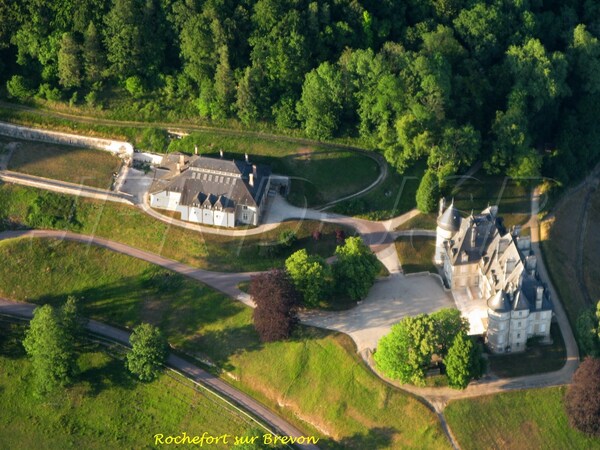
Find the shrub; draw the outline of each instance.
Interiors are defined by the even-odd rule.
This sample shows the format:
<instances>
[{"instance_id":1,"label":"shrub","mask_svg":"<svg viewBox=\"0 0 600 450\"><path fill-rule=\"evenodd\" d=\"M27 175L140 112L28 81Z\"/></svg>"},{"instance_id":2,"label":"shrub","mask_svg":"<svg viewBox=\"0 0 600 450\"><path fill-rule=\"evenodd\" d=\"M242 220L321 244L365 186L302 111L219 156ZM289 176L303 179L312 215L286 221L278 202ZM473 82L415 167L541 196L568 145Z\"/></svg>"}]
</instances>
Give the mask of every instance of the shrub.
<instances>
[{"instance_id":1,"label":"shrub","mask_svg":"<svg viewBox=\"0 0 600 450\"><path fill-rule=\"evenodd\" d=\"M162 153L166 152L170 142L168 134L166 130L158 128L146 128L143 132L139 144L139 146L145 150L157 152Z\"/></svg>"},{"instance_id":2,"label":"shrub","mask_svg":"<svg viewBox=\"0 0 600 450\"><path fill-rule=\"evenodd\" d=\"M28 226L35 228L72 229L76 229L80 226L76 219L76 203L72 198L65 196L47 193L38 196L28 210L26 221Z\"/></svg>"},{"instance_id":3,"label":"shrub","mask_svg":"<svg viewBox=\"0 0 600 450\"><path fill-rule=\"evenodd\" d=\"M440 195L437 175L431 170L427 170L424 175L418 188L416 195L417 208L424 213L429 213L435 211L438 199Z\"/></svg>"},{"instance_id":4,"label":"shrub","mask_svg":"<svg viewBox=\"0 0 600 450\"><path fill-rule=\"evenodd\" d=\"M281 246L290 248L297 240L297 237L295 232L291 230L284 230L279 234L278 241Z\"/></svg>"},{"instance_id":5,"label":"shrub","mask_svg":"<svg viewBox=\"0 0 600 450\"><path fill-rule=\"evenodd\" d=\"M322 299L326 296L327 287L331 284L331 271L330 267L321 257L315 256L309 256L306 250L302 249L292 254L285 262L285 267L297 290L302 294L305 304L311 306L317 306Z\"/></svg>"},{"instance_id":6,"label":"shrub","mask_svg":"<svg viewBox=\"0 0 600 450\"><path fill-rule=\"evenodd\" d=\"M20 100L24 100L29 98L33 96L33 91L23 76L18 75L14 75L8 80L6 84L8 93L10 97L16 98Z\"/></svg>"}]
</instances>

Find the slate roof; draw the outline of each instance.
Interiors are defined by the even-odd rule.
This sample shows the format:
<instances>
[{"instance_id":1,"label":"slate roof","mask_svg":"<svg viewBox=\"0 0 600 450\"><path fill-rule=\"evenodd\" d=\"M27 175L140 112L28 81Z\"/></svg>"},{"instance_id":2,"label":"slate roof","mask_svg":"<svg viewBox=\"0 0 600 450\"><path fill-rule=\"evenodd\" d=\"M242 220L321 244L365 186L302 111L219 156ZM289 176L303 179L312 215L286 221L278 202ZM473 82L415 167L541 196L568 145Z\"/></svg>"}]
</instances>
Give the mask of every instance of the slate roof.
<instances>
[{"instance_id":1,"label":"slate roof","mask_svg":"<svg viewBox=\"0 0 600 450\"><path fill-rule=\"evenodd\" d=\"M187 206L200 206L209 204L217 209L232 210L238 205L244 205L256 207L262 203L271 170L268 166L233 160L211 158L194 155L190 156L179 153L174 153L165 156L156 173L158 177L151 186L150 193L155 193L163 191L182 192L180 204ZM253 184L249 181L253 177Z\"/></svg>"},{"instance_id":2,"label":"slate roof","mask_svg":"<svg viewBox=\"0 0 600 450\"><path fill-rule=\"evenodd\" d=\"M462 220L459 211L455 207L453 201L452 201L451 205L447 208L437 220L437 225L444 230L449 231L455 232L459 230Z\"/></svg>"},{"instance_id":3,"label":"slate roof","mask_svg":"<svg viewBox=\"0 0 600 450\"><path fill-rule=\"evenodd\" d=\"M503 312L509 312L511 308L509 296L505 291L501 289L493 296L488 300L488 308L492 309L493 311L502 313Z\"/></svg>"}]
</instances>

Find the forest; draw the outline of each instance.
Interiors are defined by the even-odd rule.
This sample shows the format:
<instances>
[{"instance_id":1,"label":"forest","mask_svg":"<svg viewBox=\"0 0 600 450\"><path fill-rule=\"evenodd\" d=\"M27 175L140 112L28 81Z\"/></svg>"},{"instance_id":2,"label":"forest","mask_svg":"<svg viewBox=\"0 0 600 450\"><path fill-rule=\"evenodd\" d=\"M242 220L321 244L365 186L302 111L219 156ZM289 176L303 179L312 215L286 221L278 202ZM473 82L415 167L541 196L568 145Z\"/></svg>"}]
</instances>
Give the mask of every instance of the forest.
<instances>
[{"instance_id":1,"label":"forest","mask_svg":"<svg viewBox=\"0 0 600 450\"><path fill-rule=\"evenodd\" d=\"M174 110L180 118L203 118L217 125L233 121L249 128L262 122L282 131L297 129L311 139L354 138L367 147L379 150L400 173L417 160L426 160L429 170L424 180L444 186L448 178L481 159L488 174L503 174L523 180L546 175L564 185L581 178L600 158L600 128L594 125L600 111L600 2L594 0L69 0L0 0L0 94L12 101L27 102L34 98L100 109L110 96L124 96L132 106L132 119L145 118L164 110Z\"/></svg>"}]
</instances>

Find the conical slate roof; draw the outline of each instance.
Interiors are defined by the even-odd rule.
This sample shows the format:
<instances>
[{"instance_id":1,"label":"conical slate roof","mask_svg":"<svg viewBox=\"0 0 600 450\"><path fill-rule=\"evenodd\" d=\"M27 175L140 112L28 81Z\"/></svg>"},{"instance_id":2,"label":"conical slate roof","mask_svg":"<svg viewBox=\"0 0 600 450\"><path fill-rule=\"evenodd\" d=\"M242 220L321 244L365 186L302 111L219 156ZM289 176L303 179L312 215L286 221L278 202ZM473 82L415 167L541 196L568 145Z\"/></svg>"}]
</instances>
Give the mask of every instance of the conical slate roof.
<instances>
[{"instance_id":1,"label":"conical slate roof","mask_svg":"<svg viewBox=\"0 0 600 450\"><path fill-rule=\"evenodd\" d=\"M496 312L509 312L511 308L510 307L510 302L508 296L504 290L499 290L495 295L488 300L488 308Z\"/></svg>"},{"instance_id":2,"label":"conical slate roof","mask_svg":"<svg viewBox=\"0 0 600 450\"><path fill-rule=\"evenodd\" d=\"M437 225L444 230L454 232L458 231L462 220L458 210L454 206L453 200L451 204L437 220Z\"/></svg>"},{"instance_id":3,"label":"conical slate roof","mask_svg":"<svg viewBox=\"0 0 600 450\"><path fill-rule=\"evenodd\" d=\"M521 290L519 290L516 295L514 302L514 306L513 309L517 311L520 310L526 310L530 309L528 300Z\"/></svg>"}]
</instances>

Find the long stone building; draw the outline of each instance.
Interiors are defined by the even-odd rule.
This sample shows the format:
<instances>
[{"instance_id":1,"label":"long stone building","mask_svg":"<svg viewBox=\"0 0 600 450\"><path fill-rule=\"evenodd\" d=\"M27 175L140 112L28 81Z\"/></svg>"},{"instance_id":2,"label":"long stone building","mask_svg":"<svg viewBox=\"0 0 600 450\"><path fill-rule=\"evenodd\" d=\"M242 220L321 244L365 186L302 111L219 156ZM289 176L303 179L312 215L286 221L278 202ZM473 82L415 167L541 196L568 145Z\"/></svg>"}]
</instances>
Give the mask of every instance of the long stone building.
<instances>
[{"instance_id":1,"label":"long stone building","mask_svg":"<svg viewBox=\"0 0 600 450\"><path fill-rule=\"evenodd\" d=\"M247 155L245 161L225 160L221 151L221 159L197 155L197 150L195 155L188 156L182 153L173 153L165 156L156 171L155 179L150 188L150 207L180 212L182 220L196 223L226 227L233 227L241 224L258 225L264 212L267 195L270 187L271 170L268 166L251 163Z\"/></svg>"},{"instance_id":2,"label":"long stone building","mask_svg":"<svg viewBox=\"0 0 600 450\"><path fill-rule=\"evenodd\" d=\"M493 352L524 351L529 338L539 336L546 341L550 341L550 328L552 316L552 302L536 271L536 258L531 249L530 236L521 236L519 226L510 231L505 230L496 206L489 207L479 214L463 218L453 203L447 209L442 199L438 218L435 262L442 266L445 279L452 290L458 295L466 294L471 302L484 302L487 307L487 319L485 335L488 346Z\"/></svg>"}]
</instances>

